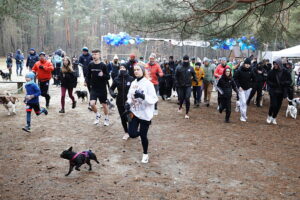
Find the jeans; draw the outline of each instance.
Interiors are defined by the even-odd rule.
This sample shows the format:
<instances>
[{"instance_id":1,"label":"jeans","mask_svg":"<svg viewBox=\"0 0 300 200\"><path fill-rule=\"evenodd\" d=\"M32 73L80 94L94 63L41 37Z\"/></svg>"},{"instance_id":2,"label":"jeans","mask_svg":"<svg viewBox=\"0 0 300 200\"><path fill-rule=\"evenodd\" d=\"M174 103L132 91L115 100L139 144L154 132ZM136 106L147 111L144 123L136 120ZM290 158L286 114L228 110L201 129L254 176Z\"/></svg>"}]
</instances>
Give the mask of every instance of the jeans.
<instances>
[{"instance_id":1,"label":"jeans","mask_svg":"<svg viewBox=\"0 0 300 200\"><path fill-rule=\"evenodd\" d=\"M203 86L204 94L204 102L206 103L210 103L211 94L213 86L214 85L210 82L206 81L204 81L204 88Z\"/></svg>"},{"instance_id":2,"label":"jeans","mask_svg":"<svg viewBox=\"0 0 300 200\"><path fill-rule=\"evenodd\" d=\"M16 74L18 75L22 75L22 71L23 67L22 63L18 64L16 64ZM19 72L19 73L18 74L18 72Z\"/></svg>"},{"instance_id":3,"label":"jeans","mask_svg":"<svg viewBox=\"0 0 300 200\"><path fill-rule=\"evenodd\" d=\"M199 103L201 102L202 90L202 86L193 86L193 96L195 101L195 105L197 103Z\"/></svg>"}]
</instances>

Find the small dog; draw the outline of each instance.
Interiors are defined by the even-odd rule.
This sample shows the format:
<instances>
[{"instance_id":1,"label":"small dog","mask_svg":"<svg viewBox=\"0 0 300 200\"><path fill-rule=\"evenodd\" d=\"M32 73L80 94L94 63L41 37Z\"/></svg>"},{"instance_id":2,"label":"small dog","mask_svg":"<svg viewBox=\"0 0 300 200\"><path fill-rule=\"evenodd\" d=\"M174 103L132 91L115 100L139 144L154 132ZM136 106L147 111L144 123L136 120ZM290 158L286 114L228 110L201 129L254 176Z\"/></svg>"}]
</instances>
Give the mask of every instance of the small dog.
<instances>
[{"instance_id":1,"label":"small dog","mask_svg":"<svg viewBox=\"0 0 300 200\"><path fill-rule=\"evenodd\" d=\"M111 98L112 99L107 99L107 104L109 108L109 110L115 110L115 105L113 103L113 99Z\"/></svg>"},{"instance_id":2,"label":"small dog","mask_svg":"<svg viewBox=\"0 0 300 200\"><path fill-rule=\"evenodd\" d=\"M10 81L11 81L11 74L9 73L4 72L1 70L0 69L0 74L3 80Z\"/></svg>"},{"instance_id":3,"label":"small dog","mask_svg":"<svg viewBox=\"0 0 300 200\"><path fill-rule=\"evenodd\" d=\"M16 106L15 104L17 100L18 102L18 98L12 96L8 93L7 92L5 96L0 96L0 104L4 104L2 105L7 109L8 113L8 115L14 114L15 116L16 112Z\"/></svg>"},{"instance_id":4,"label":"small dog","mask_svg":"<svg viewBox=\"0 0 300 200\"><path fill-rule=\"evenodd\" d=\"M286 112L286 116L287 118L289 114L292 118L296 119L297 118L298 108L299 104L300 106L300 98L295 98L291 100L287 98L288 101L292 103L292 105L288 105Z\"/></svg>"},{"instance_id":5,"label":"small dog","mask_svg":"<svg viewBox=\"0 0 300 200\"><path fill-rule=\"evenodd\" d=\"M77 94L78 99L82 98L82 102L86 100L85 99L87 100L88 95L87 91L84 91L78 90L76 91L75 92L76 96Z\"/></svg>"},{"instance_id":6,"label":"small dog","mask_svg":"<svg viewBox=\"0 0 300 200\"><path fill-rule=\"evenodd\" d=\"M98 161L96 156L91 150L85 151L78 153L72 151L72 147L69 148L69 149L62 152L60 156L62 158L69 160L69 170L67 174L64 175L67 176L73 171L74 166L77 166L74 168L78 171L80 171L80 166L86 163L87 164L89 165L89 171L93 170L92 169L92 166L90 160L93 160L99 164L99 161Z\"/></svg>"}]
</instances>

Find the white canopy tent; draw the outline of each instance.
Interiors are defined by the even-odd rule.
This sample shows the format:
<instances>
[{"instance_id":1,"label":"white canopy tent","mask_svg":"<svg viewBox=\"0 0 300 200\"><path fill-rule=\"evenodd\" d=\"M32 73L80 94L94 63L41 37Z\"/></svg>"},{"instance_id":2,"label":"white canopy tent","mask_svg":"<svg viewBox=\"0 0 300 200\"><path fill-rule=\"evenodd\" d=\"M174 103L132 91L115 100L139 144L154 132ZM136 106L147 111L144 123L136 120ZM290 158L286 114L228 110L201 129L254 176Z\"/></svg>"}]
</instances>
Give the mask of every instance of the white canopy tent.
<instances>
[{"instance_id":1,"label":"white canopy tent","mask_svg":"<svg viewBox=\"0 0 300 200\"><path fill-rule=\"evenodd\" d=\"M272 56L274 60L274 58L285 57L291 57L296 58L300 57L300 45L299 45L289 48L274 52L272 52Z\"/></svg>"}]
</instances>

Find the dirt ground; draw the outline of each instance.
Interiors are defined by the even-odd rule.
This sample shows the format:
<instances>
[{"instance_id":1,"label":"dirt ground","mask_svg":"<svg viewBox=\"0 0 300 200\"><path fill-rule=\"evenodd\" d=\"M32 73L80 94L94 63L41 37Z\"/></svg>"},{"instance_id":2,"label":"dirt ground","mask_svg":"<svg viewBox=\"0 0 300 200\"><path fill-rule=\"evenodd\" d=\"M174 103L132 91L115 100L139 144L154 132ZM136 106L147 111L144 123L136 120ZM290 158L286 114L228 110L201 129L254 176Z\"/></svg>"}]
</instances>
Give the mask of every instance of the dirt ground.
<instances>
[{"instance_id":1,"label":"dirt ground","mask_svg":"<svg viewBox=\"0 0 300 200\"><path fill-rule=\"evenodd\" d=\"M141 164L142 148L139 139L122 140L123 133L117 111L111 111L111 125L105 128L102 123L97 126L93 125L94 114L87 110L87 103L78 103L77 109L71 109L71 101L66 97L66 114L59 114L60 104L60 88L52 86L49 93L52 97L48 116L32 117L32 133L25 133L21 129L25 124L25 106L23 102L23 94L17 95L20 100L17 104L17 116L8 116L3 106L0 107L0 199L7 200L16 200L83 199L87 200L102 199L239 199L245 200L262 199L300 199L300 133L299 129L300 121L285 117L286 101L282 107L277 121L279 125L275 126L266 124L268 101L261 109L250 105L247 124L239 121L239 113L232 112L231 124L224 124L224 115L217 112L215 103L210 107L191 108L191 120L185 120L183 114L178 114L175 97L171 102L159 100L159 115L154 118L148 134L149 138L149 153L150 159L148 164ZM71 146L76 152L90 149L97 154L100 165L92 161L93 171L89 172L86 165L81 166L81 172L73 171L68 178L64 176L68 169L68 161L60 158L60 153ZM0 94L5 90L12 91L16 89L15 84L0 84ZM44 98L41 98L41 106L45 105ZM5 68L1 59L1 69ZM81 83L78 88L83 88Z\"/></svg>"}]
</instances>

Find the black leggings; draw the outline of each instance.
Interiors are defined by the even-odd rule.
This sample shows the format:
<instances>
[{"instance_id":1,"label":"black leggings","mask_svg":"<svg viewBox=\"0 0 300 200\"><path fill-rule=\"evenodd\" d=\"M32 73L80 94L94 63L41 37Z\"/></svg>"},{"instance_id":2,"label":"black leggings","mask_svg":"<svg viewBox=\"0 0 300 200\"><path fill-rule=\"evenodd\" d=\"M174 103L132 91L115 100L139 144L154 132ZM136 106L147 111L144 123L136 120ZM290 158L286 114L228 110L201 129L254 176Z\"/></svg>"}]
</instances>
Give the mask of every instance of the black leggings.
<instances>
[{"instance_id":1,"label":"black leggings","mask_svg":"<svg viewBox=\"0 0 300 200\"><path fill-rule=\"evenodd\" d=\"M125 110L124 106L117 105L117 106L121 120L123 128L125 133L128 133L128 129L127 122L126 114L124 114Z\"/></svg>"},{"instance_id":2,"label":"black leggings","mask_svg":"<svg viewBox=\"0 0 300 200\"><path fill-rule=\"evenodd\" d=\"M190 105L191 88L192 87L179 87L178 89L179 105L180 107L179 108L181 109L184 102L186 103L186 114L188 114L189 113Z\"/></svg>"},{"instance_id":3,"label":"black leggings","mask_svg":"<svg viewBox=\"0 0 300 200\"><path fill-rule=\"evenodd\" d=\"M283 99L283 95L282 93L278 94L276 94L270 93L270 99L269 116L270 116L274 118L276 118L279 111L281 107Z\"/></svg>"},{"instance_id":4,"label":"black leggings","mask_svg":"<svg viewBox=\"0 0 300 200\"><path fill-rule=\"evenodd\" d=\"M225 120L229 120L231 113L231 95L230 97L220 96L220 103L219 107L220 105L219 109L221 112L225 109L226 109L226 113Z\"/></svg>"},{"instance_id":5,"label":"black leggings","mask_svg":"<svg viewBox=\"0 0 300 200\"><path fill-rule=\"evenodd\" d=\"M40 82L39 81L39 85L41 92L41 96L45 97L46 101L46 106L49 106L50 96L48 93L49 87L49 79L48 81Z\"/></svg>"},{"instance_id":6,"label":"black leggings","mask_svg":"<svg viewBox=\"0 0 300 200\"><path fill-rule=\"evenodd\" d=\"M131 138L135 138L139 136L141 137L141 141L143 148L143 153L146 154L147 154L148 148L148 140L147 135L149 127L151 123L151 121L142 120L136 117L135 116L129 124L128 131L129 135ZM139 127L139 131L138 129Z\"/></svg>"},{"instance_id":7,"label":"black leggings","mask_svg":"<svg viewBox=\"0 0 300 200\"><path fill-rule=\"evenodd\" d=\"M255 94L257 91L256 102L256 106L260 106L260 101L262 97L262 94L263 84L259 85L258 85L252 88L250 95L247 101L247 103L248 105Z\"/></svg>"}]
</instances>

